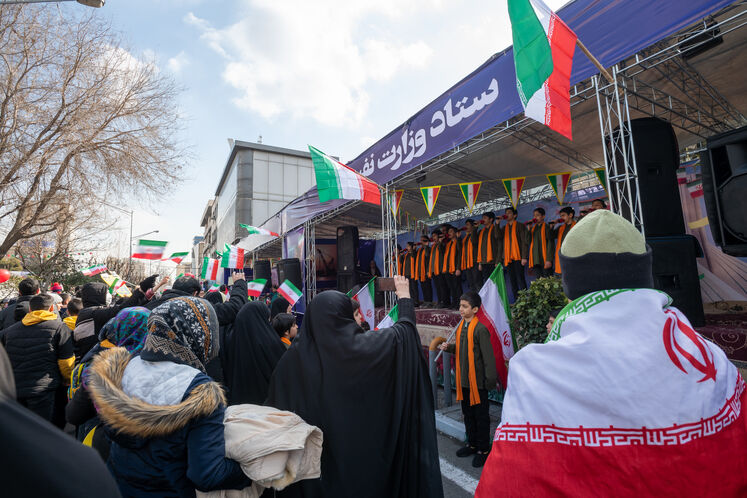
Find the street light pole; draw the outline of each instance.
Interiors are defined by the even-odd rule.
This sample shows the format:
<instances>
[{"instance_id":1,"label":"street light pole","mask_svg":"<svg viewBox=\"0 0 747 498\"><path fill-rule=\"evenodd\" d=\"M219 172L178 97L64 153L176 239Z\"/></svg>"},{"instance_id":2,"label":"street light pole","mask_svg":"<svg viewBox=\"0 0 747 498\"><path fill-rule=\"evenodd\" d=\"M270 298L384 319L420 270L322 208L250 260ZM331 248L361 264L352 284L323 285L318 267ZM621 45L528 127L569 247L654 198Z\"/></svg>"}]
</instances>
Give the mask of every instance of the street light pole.
<instances>
[{"instance_id":1,"label":"street light pole","mask_svg":"<svg viewBox=\"0 0 747 498\"><path fill-rule=\"evenodd\" d=\"M81 4L89 7L98 8L103 7L105 3L105 0L7 0L9 1L1 0L0 5L30 4L41 3L59 3L69 1L76 1Z\"/></svg>"}]
</instances>

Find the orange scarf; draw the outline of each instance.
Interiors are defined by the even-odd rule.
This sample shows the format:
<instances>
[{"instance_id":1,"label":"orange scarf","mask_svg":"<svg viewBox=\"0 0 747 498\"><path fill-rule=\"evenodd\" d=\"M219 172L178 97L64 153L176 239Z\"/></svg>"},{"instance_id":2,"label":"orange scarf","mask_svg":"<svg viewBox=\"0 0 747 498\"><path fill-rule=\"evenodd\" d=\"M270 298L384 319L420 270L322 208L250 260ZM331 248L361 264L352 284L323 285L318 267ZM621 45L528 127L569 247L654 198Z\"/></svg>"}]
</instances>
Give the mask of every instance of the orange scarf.
<instances>
[{"instance_id":1,"label":"orange scarf","mask_svg":"<svg viewBox=\"0 0 747 498\"><path fill-rule=\"evenodd\" d=\"M562 272L559 257L561 246L566 228L567 226L569 231L576 223L575 219L569 227L565 222L558 230L557 244L555 251L555 273L559 274Z\"/></svg>"},{"instance_id":2,"label":"orange scarf","mask_svg":"<svg viewBox=\"0 0 747 498\"><path fill-rule=\"evenodd\" d=\"M543 222L541 226L540 236L541 236L541 246L543 260L543 264L547 261L547 257L546 250L547 246L546 239L546 223ZM536 265L533 258L533 252L535 240L534 237L534 232L538 225L534 224L531 231L531 241L529 259L529 269Z\"/></svg>"},{"instance_id":3,"label":"orange scarf","mask_svg":"<svg viewBox=\"0 0 747 498\"><path fill-rule=\"evenodd\" d=\"M480 233L479 237L478 246L478 263L488 263L493 261L492 236L492 232L495 225L492 222L490 228L483 228ZM483 237L485 234L487 230L487 250L486 261L482 261L482 253Z\"/></svg>"},{"instance_id":4,"label":"orange scarf","mask_svg":"<svg viewBox=\"0 0 747 498\"><path fill-rule=\"evenodd\" d=\"M471 234L467 234L462 244L461 270L471 269L474 265L473 244Z\"/></svg>"},{"instance_id":5,"label":"orange scarf","mask_svg":"<svg viewBox=\"0 0 747 498\"><path fill-rule=\"evenodd\" d=\"M282 342L288 346L291 346L291 341L289 338L285 337L281 337L281 342Z\"/></svg>"},{"instance_id":6,"label":"orange scarf","mask_svg":"<svg viewBox=\"0 0 747 498\"><path fill-rule=\"evenodd\" d=\"M468 326L467 334L468 348L468 354L469 372L468 372L470 391L470 406L481 403L477 386L474 358L474 330L478 322L477 317L473 317ZM458 326L456 340L456 379L457 401L463 400L461 378L460 352L461 334L464 323L464 319L462 319Z\"/></svg>"},{"instance_id":7,"label":"orange scarf","mask_svg":"<svg viewBox=\"0 0 747 498\"><path fill-rule=\"evenodd\" d=\"M431 249L431 252L429 266L429 272L428 276L431 277L435 275L438 276L441 272L441 268L438 262L440 255L440 246L437 242ZM435 262L433 261L435 257Z\"/></svg>"},{"instance_id":8,"label":"orange scarf","mask_svg":"<svg viewBox=\"0 0 747 498\"><path fill-rule=\"evenodd\" d=\"M443 273L455 273L456 269L456 253L457 243L456 239L451 239L446 245L445 257L443 263Z\"/></svg>"},{"instance_id":9,"label":"orange scarf","mask_svg":"<svg viewBox=\"0 0 747 498\"><path fill-rule=\"evenodd\" d=\"M425 265L425 255L427 248L425 247L421 247L417 254L416 261L416 266L418 270L417 273L420 281L425 281L428 276Z\"/></svg>"},{"instance_id":10,"label":"orange scarf","mask_svg":"<svg viewBox=\"0 0 747 498\"><path fill-rule=\"evenodd\" d=\"M403 270L404 260L400 257L399 252L396 257L397 273L397 275L403 275Z\"/></svg>"},{"instance_id":11,"label":"orange scarf","mask_svg":"<svg viewBox=\"0 0 747 498\"><path fill-rule=\"evenodd\" d=\"M522 260L517 238L516 227L518 222L515 220L511 226L510 235L509 237L509 225L507 224L504 231L504 265L507 266L510 262Z\"/></svg>"},{"instance_id":12,"label":"orange scarf","mask_svg":"<svg viewBox=\"0 0 747 498\"><path fill-rule=\"evenodd\" d=\"M418 272L417 259L415 254L408 252L405 257L405 261L409 260L410 264L410 272L409 278L412 280L418 280Z\"/></svg>"}]
</instances>

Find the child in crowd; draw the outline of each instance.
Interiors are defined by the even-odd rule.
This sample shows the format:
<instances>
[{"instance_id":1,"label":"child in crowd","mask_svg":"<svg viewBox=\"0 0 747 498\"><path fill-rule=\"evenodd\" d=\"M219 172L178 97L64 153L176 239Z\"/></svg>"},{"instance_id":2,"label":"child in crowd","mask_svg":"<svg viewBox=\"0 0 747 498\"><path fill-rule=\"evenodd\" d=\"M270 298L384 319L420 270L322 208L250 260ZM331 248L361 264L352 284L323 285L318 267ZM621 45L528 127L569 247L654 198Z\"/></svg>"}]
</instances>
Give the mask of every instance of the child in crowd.
<instances>
[{"instance_id":1,"label":"child in crowd","mask_svg":"<svg viewBox=\"0 0 747 498\"><path fill-rule=\"evenodd\" d=\"M562 309L563 308L557 308L550 311L548 317L548 321L546 325L546 329L548 334L551 332L554 322L558 315Z\"/></svg>"},{"instance_id":2,"label":"child in crowd","mask_svg":"<svg viewBox=\"0 0 747 498\"><path fill-rule=\"evenodd\" d=\"M467 445L459 449L456 453L459 458L473 455L472 467L482 467L486 461L491 445L488 391L495 388L497 381L497 374L495 358L487 327L478 321L476 316L481 305L481 298L477 292L469 291L460 296L459 310L463 320L458 325L455 344L441 343L440 350L456 354L456 381L457 399L461 404L467 436Z\"/></svg>"},{"instance_id":3,"label":"child in crowd","mask_svg":"<svg viewBox=\"0 0 747 498\"><path fill-rule=\"evenodd\" d=\"M67 305L67 311L68 315L63 320L63 321L71 331L75 329L76 323L78 316L79 312L83 309L82 299L76 297L70 300Z\"/></svg>"},{"instance_id":4,"label":"child in crowd","mask_svg":"<svg viewBox=\"0 0 747 498\"><path fill-rule=\"evenodd\" d=\"M290 313L278 313L272 320L272 326L279 336L287 350L291 345L291 341L297 336L298 328L295 316Z\"/></svg>"}]
</instances>

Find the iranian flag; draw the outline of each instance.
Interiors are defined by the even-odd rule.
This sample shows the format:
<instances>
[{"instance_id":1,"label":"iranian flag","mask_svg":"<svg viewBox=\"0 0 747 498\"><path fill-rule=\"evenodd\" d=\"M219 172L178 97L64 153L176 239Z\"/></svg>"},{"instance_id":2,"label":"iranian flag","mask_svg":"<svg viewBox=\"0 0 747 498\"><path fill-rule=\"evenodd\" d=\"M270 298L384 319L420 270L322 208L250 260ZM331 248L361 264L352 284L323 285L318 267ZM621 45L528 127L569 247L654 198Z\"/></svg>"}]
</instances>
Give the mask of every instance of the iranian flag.
<instances>
[{"instance_id":1,"label":"iranian flag","mask_svg":"<svg viewBox=\"0 0 747 498\"><path fill-rule=\"evenodd\" d=\"M247 283L248 295L249 296L256 299L260 296L266 285L268 279L256 279Z\"/></svg>"},{"instance_id":2,"label":"iranian flag","mask_svg":"<svg viewBox=\"0 0 747 498\"><path fill-rule=\"evenodd\" d=\"M225 250L222 254L221 259L221 267L226 268L237 268L241 269L244 268L244 249L227 244L225 246Z\"/></svg>"},{"instance_id":3,"label":"iranian flag","mask_svg":"<svg viewBox=\"0 0 747 498\"><path fill-rule=\"evenodd\" d=\"M477 314L478 321L486 326L489 330L496 363L496 368L501 384L505 388L507 384L507 369L505 363L513 356L516 349L516 344L510 326L510 309L508 301L502 265L498 264L493 272L481 289L479 293L482 300L482 304Z\"/></svg>"},{"instance_id":4,"label":"iranian flag","mask_svg":"<svg viewBox=\"0 0 747 498\"><path fill-rule=\"evenodd\" d=\"M505 189L514 208L516 208L518 204L521 193L526 177L515 178L503 179L502 182Z\"/></svg>"},{"instance_id":5,"label":"iranian flag","mask_svg":"<svg viewBox=\"0 0 747 498\"><path fill-rule=\"evenodd\" d=\"M103 272L107 270L107 266L103 264L99 265L94 265L90 267L81 270L81 273L85 276L93 276Z\"/></svg>"},{"instance_id":6,"label":"iranian flag","mask_svg":"<svg viewBox=\"0 0 747 498\"><path fill-rule=\"evenodd\" d=\"M364 286L359 291L359 292L352 298L360 303L360 311L364 319L369 325L372 331L375 327L375 308L374 304L375 288L375 276Z\"/></svg>"},{"instance_id":7,"label":"iranian flag","mask_svg":"<svg viewBox=\"0 0 747 498\"><path fill-rule=\"evenodd\" d=\"M482 182L475 182L471 183L460 183L459 186L464 198L468 208L470 215L472 213Z\"/></svg>"},{"instance_id":8,"label":"iranian flag","mask_svg":"<svg viewBox=\"0 0 747 498\"><path fill-rule=\"evenodd\" d=\"M688 180L689 175L687 170L685 167L681 167L676 170L676 172L678 184L686 184Z\"/></svg>"},{"instance_id":9,"label":"iranian flag","mask_svg":"<svg viewBox=\"0 0 747 498\"><path fill-rule=\"evenodd\" d=\"M292 306L302 297L302 293L291 281L286 279L278 288L277 292L289 302Z\"/></svg>"},{"instance_id":10,"label":"iranian flag","mask_svg":"<svg viewBox=\"0 0 747 498\"><path fill-rule=\"evenodd\" d=\"M567 189L570 182L571 175L570 171L565 173L551 174L546 175L549 183L557 197L559 204L563 204L565 193Z\"/></svg>"},{"instance_id":11,"label":"iranian flag","mask_svg":"<svg viewBox=\"0 0 747 498\"><path fill-rule=\"evenodd\" d=\"M201 278L205 280L216 280L217 278L220 260L206 257L203 260Z\"/></svg>"},{"instance_id":12,"label":"iranian flag","mask_svg":"<svg viewBox=\"0 0 747 498\"><path fill-rule=\"evenodd\" d=\"M606 169L604 168L595 168L594 172L600 184L605 190L606 192L607 188L607 180Z\"/></svg>"},{"instance_id":13,"label":"iranian flag","mask_svg":"<svg viewBox=\"0 0 747 498\"><path fill-rule=\"evenodd\" d=\"M220 284L216 283L214 283L209 287L208 292L212 292L219 291L220 287Z\"/></svg>"},{"instance_id":14,"label":"iranian flag","mask_svg":"<svg viewBox=\"0 0 747 498\"><path fill-rule=\"evenodd\" d=\"M526 115L572 140L572 128L570 102L570 77L577 36L565 23L540 0L508 0L508 10L512 27L514 60L515 64L517 90Z\"/></svg>"},{"instance_id":15,"label":"iranian flag","mask_svg":"<svg viewBox=\"0 0 747 498\"><path fill-rule=\"evenodd\" d=\"M399 315L398 304L396 304L378 325L375 329L380 329L384 328L391 327L398 321Z\"/></svg>"},{"instance_id":16,"label":"iranian flag","mask_svg":"<svg viewBox=\"0 0 747 498\"><path fill-rule=\"evenodd\" d=\"M428 215L431 216L435 206L438 196L440 192L441 186L433 186L429 187L421 187L420 190L428 212Z\"/></svg>"},{"instance_id":17,"label":"iranian flag","mask_svg":"<svg viewBox=\"0 0 747 498\"><path fill-rule=\"evenodd\" d=\"M398 189L400 190L395 190L394 194L389 196L389 206L393 216L397 216L399 208L404 191L403 189Z\"/></svg>"},{"instance_id":18,"label":"iranian flag","mask_svg":"<svg viewBox=\"0 0 747 498\"><path fill-rule=\"evenodd\" d=\"M381 197L378 185L374 182L356 172L347 166L309 145L312 161L314 167L319 199L322 203L330 200L339 199L360 200L367 203L381 205Z\"/></svg>"},{"instance_id":19,"label":"iranian flag","mask_svg":"<svg viewBox=\"0 0 747 498\"><path fill-rule=\"evenodd\" d=\"M279 237L279 234L265 229L244 224L239 224L240 227L244 228L248 231L249 235L263 235L270 236Z\"/></svg>"},{"instance_id":20,"label":"iranian flag","mask_svg":"<svg viewBox=\"0 0 747 498\"><path fill-rule=\"evenodd\" d=\"M118 295L121 297L129 297L133 295L126 285L125 281L118 275L113 272L111 273L103 273L99 275L106 284L111 295Z\"/></svg>"},{"instance_id":21,"label":"iranian flag","mask_svg":"<svg viewBox=\"0 0 747 498\"><path fill-rule=\"evenodd\" d=\"M169 243L166 241L160 241L140 239L135 250L132 255L132 258L152 260L157 260L162 259L165 247Z\"/></svg>"},{"instance_id":22,"label":"iranian flag","mask_svg":"<svg viewBox=\"0 0 747 498\"><path fill-rule=\"evenodd\" d=\"M171 254L172 255L167 258L165 258L161 261L167 261L169 260L174 262L178 264L180 264L183 260L189 253L187 252L176 252Z\"/></svg>"},{"instance_id":23,"label":"iranian flag","mask_svg":"<svg viewBox=\"0 0 747 498\"><path fill-rule=\"evenodd\" d=\"M687 184L687 188L689 192L691 197L694 198L700 197L704 195L703 189L702 180L697 180Z\"/></svg>"}]
</instances>

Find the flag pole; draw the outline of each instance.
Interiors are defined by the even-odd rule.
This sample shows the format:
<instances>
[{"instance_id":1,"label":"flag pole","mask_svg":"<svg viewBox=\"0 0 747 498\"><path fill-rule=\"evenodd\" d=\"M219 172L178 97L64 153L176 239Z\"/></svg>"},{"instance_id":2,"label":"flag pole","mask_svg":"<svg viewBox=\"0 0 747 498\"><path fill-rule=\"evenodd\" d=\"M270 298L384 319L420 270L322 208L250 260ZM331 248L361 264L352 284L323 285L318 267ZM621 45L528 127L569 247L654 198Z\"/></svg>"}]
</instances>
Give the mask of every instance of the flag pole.
<instances>
[{"instance_id":1,"label":"flag pole","mask_svg":"<svg viewBox=\"0 0 747 498\"><path fill-rule=\"evenodd\" d=\"M460 322L454 328L449 336L445 342L447 343L451 341L454 337L460 324L461 324L461 319ZM434 361L437 361L441 356L444 350L440 350Z\"/></svg>"},{"instance_id":2,"label":"flag pole","mask_svg":"<svg viewBox=\"0 0 747 498\"><path fill-rule=\"evenodd\" d=\"M612 83L614 80L610 73L602 65L596 58L581 41L577 37L576 44L587 57L593 63L608 82Z\"/></svg>"}]
</instances>

